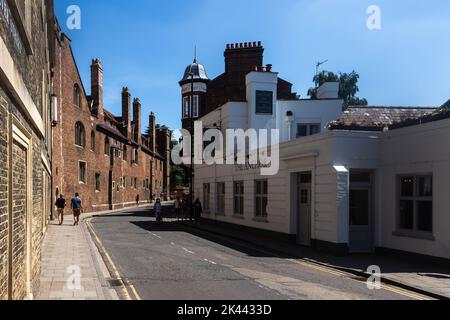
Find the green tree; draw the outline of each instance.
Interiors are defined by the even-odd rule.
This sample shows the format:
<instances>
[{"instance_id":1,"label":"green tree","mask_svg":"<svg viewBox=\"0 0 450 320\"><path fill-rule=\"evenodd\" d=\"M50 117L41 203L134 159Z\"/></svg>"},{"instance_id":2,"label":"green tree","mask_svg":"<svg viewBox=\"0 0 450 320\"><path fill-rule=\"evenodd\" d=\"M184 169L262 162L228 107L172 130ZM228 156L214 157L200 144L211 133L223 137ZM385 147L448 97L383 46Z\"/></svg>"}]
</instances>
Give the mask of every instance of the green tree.
<instances>
[{"instance_id":1,"label":"green tree","mask_svg":"<svg viewBox=\"0 0 450 320\"><path fill-rule=\"evenodd\" d=\"M308 91L308 96L312 99L317 99L317 89L322 85L327 82L339 82L340 86L338 95L342 100L343 98L345 106L354 105L361 105L365 106L368 105L368 101L365 99L356 97L356 94L359 92L358 81L360 77L358 73L354 71L350 73L342 73L336 74L332 72L327 71L323 71L318 74L314 76L313 81L315 84L315 88L310 88Z\"/></svg>"},{"instance_id":2,"label":"green tree","mask_svg":"<svg viewBox=\"0 0 450 320\"><path fill-rule=\"evenodd\" d=\"M189 180L188 182L187 176L185 172L185 168L183 166L174 164L175 163L171 162L171 176L170 174L171 179L171 183L172 187L185 187L189 185ZM180 143L176 140L172 140L171 143L171 149L172 151L174 147Z\"/></svg>"}]
</instances>

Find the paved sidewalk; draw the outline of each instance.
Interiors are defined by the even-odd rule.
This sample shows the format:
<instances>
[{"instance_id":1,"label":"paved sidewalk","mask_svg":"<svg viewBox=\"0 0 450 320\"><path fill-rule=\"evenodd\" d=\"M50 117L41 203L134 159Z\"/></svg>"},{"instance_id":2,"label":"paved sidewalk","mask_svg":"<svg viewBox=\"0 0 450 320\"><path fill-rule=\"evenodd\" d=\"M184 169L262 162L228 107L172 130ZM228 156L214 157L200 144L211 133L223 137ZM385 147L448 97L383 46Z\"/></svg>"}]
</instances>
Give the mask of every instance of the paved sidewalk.
<instances>
[{"instance_id":1,"label":"paved sidewalk","mask_svg":"<svg viewBox=\"0 0 450 320\"><path fill-rule=\"evenodd\" d=\"M90 236L81 221L79 226L73 226L73 216L67 214L63 226L58 226L56 220L49 225L43 245L42 254L42 268L40 280L40 291L36 298L39 300L112 300L118 298L113 291L107 287L105 279L108 275L106 268L90 238ZM90 215L83 215L84 219Z\"/></svg>"},{"instance_id":2,"label":"paved sidewalk","mask_svg":"<svg viewBox=\"0 0 450 320\"><path fill-rule=\"evenodd\" d=\"M382 277L385 282L393 284L422 293L429 293L439 299L450 299L450 268L446 266L429 263L421 261L384 254L371 254L340 256L331 255L318 252L310 248L302 247L282 242L228 227L220 227L210 223L195 224L183 223L185 225L197 229L213 233L225 237L230 237L239 240L258 245L262 248L266 248L280 256L284 256L288 258L300 258L308 261L355 274L358 276L368 277L367 270L370 266L379 266L382 273Z\"/></svg>"}]
</instances>

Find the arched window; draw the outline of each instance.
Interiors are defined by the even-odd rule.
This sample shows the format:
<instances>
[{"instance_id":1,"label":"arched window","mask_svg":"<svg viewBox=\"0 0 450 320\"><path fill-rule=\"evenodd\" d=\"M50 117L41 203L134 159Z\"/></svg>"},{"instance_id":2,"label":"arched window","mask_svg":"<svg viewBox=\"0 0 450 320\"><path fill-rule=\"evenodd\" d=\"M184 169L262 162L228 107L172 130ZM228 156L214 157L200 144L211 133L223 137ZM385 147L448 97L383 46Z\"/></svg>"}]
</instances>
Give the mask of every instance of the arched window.
<instances>
[{"instance_id":1,"label":"arched window","mask_svg":"<svg viewBox=\"0 0 450 320\"><path fill-rule=\"evenodd\" d=\"M109 157L110 153L110 142L108 137L106 137L105 140L104 149L105 155L108 155Z\"/></svg>"},{"instance_id":2,"label":"arched window","mask_svg":"<svg viewBox=\"0 0 450 320\"><path fill-rule=\"evenodd\" d=\"M91 133L91 151L95 152L96 150L96 146L95 133L93 130Z\"/></svg>"},{"instance_id":3,"label":"arched window","mask_svg":"<svg viewBox=\"0 0 450 320\"><path fill-rule=\"evenodd\" d=\"M76 145L84 148L86 139L84 126L83 125L81 122L77 122L75 126L75 143Z\"/></svg>"},{"instance_id":4,"label":"arched window","mask_svg":"<svg viewBox=\"0 0 450 320\"><path fill-rule=\"evenodd\" d=\"M123 159L124 161L128 161L128 157L127 148L125 144L123 147Z\"/></svg>"},{"instance_id":5,"label":"arched window","mask_svg":"<svg viewBox=\"0 0 450 320\"><path fill-rule=\"evenodd\" d=\"M80 88L78 84L75 84L73 90L73 104L78 107L80 108L81 106L81 92Z\"/></svg>"}]
</instances>

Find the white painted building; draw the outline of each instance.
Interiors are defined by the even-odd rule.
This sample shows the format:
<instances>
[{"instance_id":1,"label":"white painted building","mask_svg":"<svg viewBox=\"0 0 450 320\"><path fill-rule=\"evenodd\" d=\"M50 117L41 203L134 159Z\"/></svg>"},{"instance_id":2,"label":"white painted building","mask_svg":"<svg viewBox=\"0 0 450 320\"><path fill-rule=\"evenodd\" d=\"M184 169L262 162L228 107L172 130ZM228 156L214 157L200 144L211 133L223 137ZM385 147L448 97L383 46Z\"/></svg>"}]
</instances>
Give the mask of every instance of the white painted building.
<instances>
[{"instance_id":1,"label":"white painted building","mask_svg":"<svg viewBox=\"0 0 450 320\"><path fill-rule=\"evenodd\" d=\"M406 113L410 119L431 113L433 109L384 108L351 108L344 114L355 113L355 120L328 132L326 125L342 116L342 101L337 99L337 84L327 84L319 89L319 100L276 100L276 72L251 72L246 76L247 102L229 102L201 118L205 128L215 127L224 131L229 128L240 129L280 129L280 172L274 176L261 176L258 167L231 165L195 166L195 193L204 205L204 218L226 224L235 225L306 246L311 246L336 252L371 252L377 249L395 250L446 259L450 259L450 148L450 119L444 119L388 130L383 130L383 126L391 125L394 115L401 123ZM371 120L375 125L367 125Z\"/></svg>"},{"instance_id":2,"label":"white painted building","mask_svg":"<svg viewBox=\"0 0 450 320\"><path fill-rule=\"evenodd\" d=\"M307 136L325 131L328 123L335 120L342 114L343 100L338 98L339 83L325 83L318 91L318 100L303 99L289 100L277 100L277 90L278 72L265 72L252 71L246 77L247 102L229 102L199 119L205 128L220 128L225 135L225 129L280 129L280 142L289 141L299 136Z\"/></svg>"}]
</instances>

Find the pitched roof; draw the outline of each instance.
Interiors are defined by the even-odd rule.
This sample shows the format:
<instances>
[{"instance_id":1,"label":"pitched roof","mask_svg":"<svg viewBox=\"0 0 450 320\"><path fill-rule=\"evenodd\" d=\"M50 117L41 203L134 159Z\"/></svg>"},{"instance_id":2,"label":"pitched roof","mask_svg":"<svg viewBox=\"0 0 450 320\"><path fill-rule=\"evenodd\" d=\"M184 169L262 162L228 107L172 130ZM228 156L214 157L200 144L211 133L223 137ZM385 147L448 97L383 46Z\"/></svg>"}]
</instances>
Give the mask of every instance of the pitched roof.
<instances>
[{"instance_id":1,"label":"pitched roof","mask_svg":"<svg viewBox=\"0 0 450 320\"><path fill-rule=\"evenodd\" d=\"M434 107L385 107L369 106L365 107L357 106L350 106L345 110L340 118L335 122L341 126L362 127L378 127L382 128L390 125L410 119L416 119L432 113L438 108Z\"/></svg>"},{"instance_id":2,"label":"pitched roof","mask_svg":"<svg viewBox=\"0 0 450 320\"><path fill-rule=\"evenodd\" d=\"M116 118L112 113L105 109L104 108L104 113L105 119L107 119L113 123L117 124L117 122Z\"/></svg>"}]
</instances>

